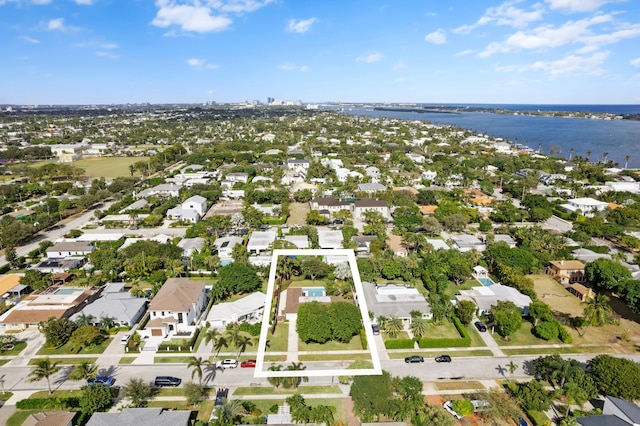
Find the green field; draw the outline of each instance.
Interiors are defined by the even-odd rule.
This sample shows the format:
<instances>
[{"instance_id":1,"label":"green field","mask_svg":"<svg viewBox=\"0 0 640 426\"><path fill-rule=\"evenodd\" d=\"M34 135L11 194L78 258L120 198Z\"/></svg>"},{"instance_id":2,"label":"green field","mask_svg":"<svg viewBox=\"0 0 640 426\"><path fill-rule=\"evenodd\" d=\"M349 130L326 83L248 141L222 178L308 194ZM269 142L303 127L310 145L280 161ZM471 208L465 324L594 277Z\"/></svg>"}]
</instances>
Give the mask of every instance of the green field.
<instances>
[{"instance_id":1,"label":"green field","mask_svg":"<svg viewBox=\"0 0 640 426\"><path fill-rule=\"evenodd\" d=\"M75 161L69 164L73 166L81 168L85 170L87 176L93 178L98 178L102 177L106 178L125 177L131 176L129 166L141 161L146 162L149 157L94 157ZM56 161L39 161L32 164L36 167L46 164L51 163ZM133 176L139 176L139 172L135 172Z\"/></svg>"}]
</instances>

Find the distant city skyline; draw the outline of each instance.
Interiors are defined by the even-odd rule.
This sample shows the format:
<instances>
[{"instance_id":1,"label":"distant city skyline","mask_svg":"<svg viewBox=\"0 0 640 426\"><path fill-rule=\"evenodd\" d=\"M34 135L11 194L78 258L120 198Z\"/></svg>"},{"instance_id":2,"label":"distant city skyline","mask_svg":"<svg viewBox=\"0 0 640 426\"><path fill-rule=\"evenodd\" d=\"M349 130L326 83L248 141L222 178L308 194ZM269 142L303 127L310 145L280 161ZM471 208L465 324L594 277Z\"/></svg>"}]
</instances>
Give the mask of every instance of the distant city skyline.
<instances>
[{"instance_id":1,"label":"distant city skyline","mask_svg":"<svg viewBox=\"0 0 640 426\"><path fill-rule=\"evenodd\" d=\"M347 0L340 2L277 0L171 0L141 1L73 0L0 0L0 35L1 39L0 104L231 103L271 98L309 102L472 103L541 104L640 104L640 2L628 0L518 0L473 2L457 0L443 2Z\"/></svg>"}]
</instances>

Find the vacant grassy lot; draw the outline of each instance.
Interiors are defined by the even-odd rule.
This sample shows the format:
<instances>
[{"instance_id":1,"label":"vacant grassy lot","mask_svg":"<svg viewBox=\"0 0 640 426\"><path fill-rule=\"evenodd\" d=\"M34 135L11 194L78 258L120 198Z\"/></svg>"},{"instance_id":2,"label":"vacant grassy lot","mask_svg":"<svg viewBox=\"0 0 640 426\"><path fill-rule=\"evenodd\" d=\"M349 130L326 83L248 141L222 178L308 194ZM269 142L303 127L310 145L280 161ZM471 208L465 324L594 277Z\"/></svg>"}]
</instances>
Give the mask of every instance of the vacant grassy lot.
<instances>
[{"instance_id":1,"label":"vacant grassy lot","mask_svg":"<svg viewBox=\"0 0 640 426\"><path fill-rule=\"evenodd\" d=\"M517 348L513 349L503 348L503 352L507 355L525 355L546 354L588 354L592 353L594 354L615 353L616 351L614 347L610 346L598 346L572 345L574 346L554 348L545 347Z\"/></svg>"},{"instance_id":2,"label":"vacant grassy lot","mask_svg":"<svg viewBox=\"0 0 640 426\"><path fill-rule=\"evenodd\" d=\"M108 178L131 176L129 169L129 166L140 161L145 161L149 158L143 157L98 157L94 158L89 158L73 162L71 165L82 168L86 171L86 175L90 177L97 178L103 177ZM134 173L134 175L138 175L138 173Z\"/></svg>"},{"instance_id":3,"label":"vacant grassy lot","mask_svg":"<svg viewBox=\"0 0 640 426\"><path fill-rule=\"evenodd\" d=\"M299 355L298 357L299 361L331 361L354 360L358 360L371 361L371 356L369 352L365 353L361 353L339 354L319 354Z\"/></svg>"},{"instance_id":4,"label":"vacant grassy lot","mask_svg":"<svg viewBox=\"0 0 640 426\"><path fill-rule=\"evenodd\" d=\"M305 343L299 339L299 344L298 351L326 351L349 350L363 350L362 346L360 336L356 335L347 343L343 343L336 341L329 341L323 344L313 343Z\"/></svg>"},{"instance_id":5,"label":"vacant grassy lot","mask_svg":"<svg viewBox=\"0 0 640 426\"><path fill-rule=\"evenodd\" d=\"M13 356L18 355L21 351L25 349L27 345L27 343L23 341L18 341L12 344L12 349L3 350L0 350L0 355L5 356ZM6 346L9 347L11 346Z\"/></svg>"},{"instance_id":6,"label":"vacant grassy lot","mask_svg":"<svg viewBox=\"0 0 640 426\"><path fill-rule=\"evenodd\" d=\"M85 355L102 354L111 342L113 338L108 338L100 344L89 347L84 348L77 353L79 355ZM38 351L37 355L62 355L71 354L70 349L71 347L70 342L58 348L49 348L43 347Z\"/></svg>"},{"instance_id":7,"label":"vacant grassy lot","mask_svg":"<svg viewBox=\"0 0 640 426\"><path fill-rule=\"evenodd\" d=\"M287 225L306 225L306 217L310 210L309 204L305 203L290 203L290 214L287 220Z\"/></svg>"},{"instance_id":8,"label":"vacant grassy lot","mask_svg":"<svg viewBox=\"0 0 640 426\"><path fill-rule=\"evenodd\" d=\"M267 352L282 352L287 351L288 343L288 334L289 324L285 322L278 322L274 334L272 335L268 332L268 340L269 344L266 349Z\"/></svg>"},{"instance_id":9,"label":"vacant grassy lot","mask_svg":"<svg viewBox=\"0 0 640 426\"><path fill-rule=\"evenodd\" d=\"M605 345L616 344L617 350L622 351L636 352L636 346L640 344L640 324L636 321L639 319L637 315L633 315L618 299L612 296L611 305L615 313L620 316L618 325L614 324L598 327L589 327L584 337L579 334L585 331L566 326L573 338L573 344L590 344ZM555 316L563 322L563 320L574 317L582 316L585 305L558 283L546 275L532 275L535 290L540 300L550 305Z\"/></svg>"}]
</instances>

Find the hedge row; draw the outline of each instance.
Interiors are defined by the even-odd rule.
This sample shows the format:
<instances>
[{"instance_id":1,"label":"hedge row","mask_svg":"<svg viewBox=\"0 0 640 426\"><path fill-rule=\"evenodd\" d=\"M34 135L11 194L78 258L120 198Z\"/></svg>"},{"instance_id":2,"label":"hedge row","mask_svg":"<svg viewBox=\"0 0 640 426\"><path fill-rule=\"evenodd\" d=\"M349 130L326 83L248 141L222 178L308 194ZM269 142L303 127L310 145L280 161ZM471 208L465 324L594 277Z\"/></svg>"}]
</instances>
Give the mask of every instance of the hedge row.
<instances>
[{"instance_id":1,"label":"hedge row","mask_svg":"<svg viewBox=\"0 0 640 426\"><path fill-rule=\"evenodd\" d=\"M452 321L461 337L457 338L443 338L431 339L427 338L417 339L418 344L420 348L436 348L459 347L471 347L471 339L469 333L457 317L453 316Z\"/></svg>"},{"instance_id":2,"label":"hedge row","mask_svg":"<svg viewBox=\"0 0 640 426\"><path fill-rule=\"evenodd\" d=\"M368 344L365 330L363 329L362 328L359 335L360 337L363 350L365 350L368 348Z\"/></svg>"},{"instance_id":3,"label":"hedge row","mask_svg":"<svg viewBox=\"0 0 640 426\"><path fill-rule=\"evenodd\" d=\"M68 409L80 407L80 402L78 397L57 397L55 398L35 398L19 400L16 404L16 408L25 410L54 409Z\"/></svg>"},{"instance_id":4,"label":"hedge row","mask_svg":"<svg viewBox=\"0 0 640 426\"><path fill-rule=\"evenodd\" d=\"M386 349L413 349L414 347L414 343L415 343L413 339L395 339L391 340L387 340L385 341L385 345Z\"/></svg>"}]
</instances>

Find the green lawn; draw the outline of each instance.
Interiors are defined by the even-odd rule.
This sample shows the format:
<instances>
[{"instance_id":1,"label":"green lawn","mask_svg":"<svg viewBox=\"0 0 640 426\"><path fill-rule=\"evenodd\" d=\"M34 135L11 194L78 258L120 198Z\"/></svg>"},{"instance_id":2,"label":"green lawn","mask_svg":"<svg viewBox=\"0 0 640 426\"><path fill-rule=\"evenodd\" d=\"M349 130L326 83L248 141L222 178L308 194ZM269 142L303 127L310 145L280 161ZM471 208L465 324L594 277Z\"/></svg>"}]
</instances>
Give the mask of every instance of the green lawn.
<instances>
[{"instance_id":1,"label":"green lawn","mask_svg":"<svg viewBox=\"0 0 640 426\"><path fill-rule=\"evenodd\" d=\"M80 390L55 390L50 396L46 390L36 392L29 397L30 399L39 398L45 398L52 397L50 398L69 397L81 397L83 392Z\"/></svg>"},{"instance_id":2,"label":"green lawn","mask_svg":"<svg viewBox=\"0 0 640 426\"><path fill-rule=\"evenodd\" d=\"M12 360L10 359L3 359L1 360L0 361L0 366L2 366L6 364Z\"/></svg>"},{"instance_id":3,"label":"green lawn","mask_svg":"<svg viewBox=\"0 0 640 426\"><path fill-rule=\"evenodd\" d=\"M123 357L119 360L119 364L132 364L134 360L138 357L134 357L127 356Z\"/></svg>"},{"instance_id":4,"label":"green lawn","mask_svg":"<svg viewBox=\"0 0 640 426\"><path fill-rule=\"evenodd\" d=\"M398 334L395 338L396 339L409 339L409 335L407 332L403 331L399 333ZM392 340L394 340L386 332L382 332L381 334L383 339L383 341Z\"/></svg>"},{"instance_id":5,"label":"green lawn","mask_svg":"<svg viewBox=\"0 0 640 426\"><path fill-rule=\"evenodd\" d=\"M265 355L264 360L266 362L276 362L274 363L280 362L284 362L286 359L286 355Z\"/></svg>"},{"instance_id":6,"label":"green lawn","mask_svg":"<svg viewBox=\"0 0 640 426\"><path fill-rule=\"evenodd\" d=\"M63 365L73 365L80 364L84 362L94 363L97 361L97 357L91 357L59 358L51 357L50 360L52 362L57 362ZM29 365L35 365L36 361L43 358L34 358L29 361Z\"/></svg>"},{"instance_id":7,"label":"green lawn","mask_svg":"<svg viewBox=\"0 0 640 426\"><path fill-rule=\"evenodd\" d=\"M609 346L572 346L568 347L552 348L547 347L533 348L521 348L511 349L507 348L501 350L507 355L524 355L547 354L567 354L592 353L596 354L607 353L614 353L615 349Z\"/></svg>"},{"instance_id":8,"label":"green lawn","mask_svg":"<svg viewBox=\"0 0 640 426\"><path fill-rule=\"evenodd\" d=\"M73 354L69 351L72 344L68 343L58 348L48 348L44 345L37 353L37 355L62 355ZM98 345L96 345L89 347L85 347L76 354L83 355L102 354L113 339L110 337Z\"/></svg>"},{"instance_id":9,"label":"green lawn","mask_svg":"<svg viewBox=\"0 0 640 426\"><path fill-rule=\"evenodd\" d=\"M455 299L455 295L459 293L460 290L468 290L474 287L483 285L475 279L471 279L466 281L460 285L450 284L446 290L445 293L447 300Z\"/></svg>"},{"instance_id":10,"label":"green lawn","mask_svg":"<svg viewBox=\"0 0 640 426\"><path fill-rule=\"evenodd\" d=\"M320 354L298 355L299 361L326 361L349 360L360 360L371 361L371 357L370 353L359 353L355 354Z\"/></svg>"},{"instance_id":11,"label":"green lawn","mask_svg":"<svg viewBox=\"0 0 640 426\"><path fill-rule=\"evenodd\" d=\"M341 422L346 425L346 414L344 402L344 398L337 398L315 399L305 399L306 404L309 406L325 405L335 407L334 420L337 422ZM274 405L283 405L284 401L284 398L276 398L272 399L262 399L250 400L256 407L261 410L263 415L269 414L269 408Z\"/></svg>"},{"instance_id":12,"label":"green lawn","mask_svg":"<svg viewBox=\"0 0 640 426\"><path fill-rule=\"evenodd\" d=\"M204 422L208 422L210 418L211 413L213 410L215 401L211 400L206 400L199 403L197 407L191 407L184 401L151 401L147 402L147 407L159 407L169 409L186 410L193 411L197 411L197 420L200 420Z\"/></svg>"},{"instance_id":13,"label":"green lawn","mask_svg":"<svg viewBox=\"0 0 640 426\"><path fill-rule=\"evenodd\" d=\"M0 401L6 401L12 397L13 396L13 392L3 392L5 393L0 393Z\"/></svg>"},{"instance_id":14,"label":"green lawn","mask_svg":"<svg viewBox=\"0 0 640 426\"><path fill-rule=\"evenodd\" d=\"M427 331L425 337L428 338L456 338L460 337L460 334L452 323L448 321L444 321L439 324L435 324L432 322L427 323Z\"/></svg>"},{"instance_id":15,"label":"green lawn","mask_svg":"<svg viewBox=\"0 0 640 426\"><path fill-rule=\"evenodd\" d=\"M191 356L175 356L171 357L165 356L166 357L161 356L157 356L155 357L154 358L154 363L177 363L184 364L188 363L191 358Z\"/></svg>"},{"instance_id":16,"label":"green lawn","mask_svg":"<svg viewBox=\"0 0 640 426\"><path fill-rule=\"evenodd\" d=\"M278 322L274 334L272 335L268 332L268 337L269 345L266 350L268 352L282 352L287 351L288 345L288 336L289 324L285 322Z\"/></svg>"},{"instance_id":17,"label":"green lawn","mask_svg":"<svg viewBox=\"0 0 640 426\"><path fill-rule=\"evenodd\" d=\"M299 339L298 348L299 351L325 351L348 350L363 350L360 337L357 335L352 338L348 343L343 343L335 341L329 341L323 344L315 343L305 343Z\"/></svg>"},{"instance_id":18,"label":"green lawn","mask_svg":"<svg viewBox=\"0 0 640 426\"><path fill-rule=\"evenodd\" d=\"M486 388L481 382L475 381L452 381L448 382L438 382L434 384L437 390L441 391L462 390L466 389L475 390L485 390Z\"/></svg>"},{"instance_id":19,"label":"green lawn","mask_svg":"<svg viewBox=\"0 0 640 426\"><path fill-rule=\"evenodd\" d=\"M129 166L140 161L146 161L148 157L94 157L75 161L71 163L74 166L79 167L84 169L88 177L97 178L103 177L107 178L122 177L129 177L130 175ZM134 175L138 175L137 171Z\"/></svg>"},{"instance_id":20,"label":"green lawn","mask_svg":"<svg viewBox=\"0 0 640 426\"><path fill-rule=\"evenodd\" d=\"M296 287L300 288L305 287L325 287L325 284L323 280L317 280L313 281L308 279L303 279L299 280L296 279L292 280L288 287Z\"/></svg>"},{"instance_id":21,"label":"green lawn","mask_svg":"<svg viewBox=\"0 0 640 426\"><path fill-rule=\"evenodd\" d=\"M276 389L271 386L247 387L238 387L233 393L233 395L266 395L289 394L299 393L302 394L340 394L341 392L340 387L333 385L326 385L324 386L301 386L297 389L286 389L280 388Z\"/></svg>"},{"instance_id":22,"label":"green lawn","mask_svg":"<svg viewBox=\"0 0 640 426\"><path fill-rule=\"evenodd\" d=\"M17 410L7 421L6 426L22 426L25 421L31 414L35 414L40 412L43 410Z\"/></svg>"},{"instance_id":23,"label":"green lawn","mask_svg":"<svg viewBox=\"0 0 640 426\"><path fill-rule=\"evenodd\" d=\"M13 347L12 349L4 350L0 350L0 356L13 356L17 355L26 348L27 344L26 342L22 341L18 341L14 343L13 342Z\"/></svg>"},{"instance_id":24,"label":"green lawn","mask_svg":"<svg viewBox=\"0 0 640 426\"><path fill-rule=\"evenodd\" d=\"M532 333L533 325L532 323L523 320L522 324L519 330L510 337L510 341L505 341L496 333L493 335L496 342L501 346L537 345L564 344L557 338L548 341L538 338Z\"/></svg>"},{"instance_id":25,"label":"green lawn","mask_svg":"<svg viewBox=\"0 0 640 426\"><path fill-rule=\"evenodd\" d=\"M482 347L486 346L486 345L479 333L479 332L472 324L465 326L465 328L470 337L471 341L471 346L474 347Z\"/></svg>"}]
</instances>

